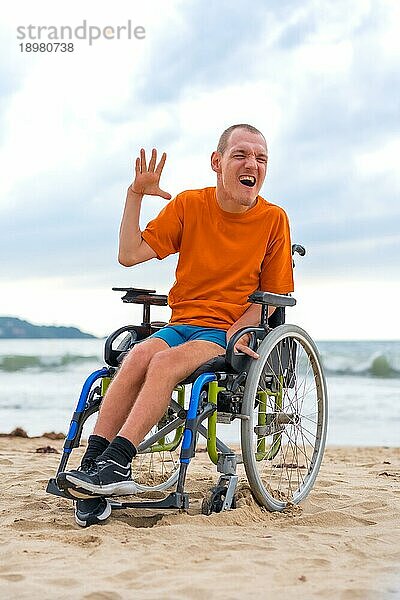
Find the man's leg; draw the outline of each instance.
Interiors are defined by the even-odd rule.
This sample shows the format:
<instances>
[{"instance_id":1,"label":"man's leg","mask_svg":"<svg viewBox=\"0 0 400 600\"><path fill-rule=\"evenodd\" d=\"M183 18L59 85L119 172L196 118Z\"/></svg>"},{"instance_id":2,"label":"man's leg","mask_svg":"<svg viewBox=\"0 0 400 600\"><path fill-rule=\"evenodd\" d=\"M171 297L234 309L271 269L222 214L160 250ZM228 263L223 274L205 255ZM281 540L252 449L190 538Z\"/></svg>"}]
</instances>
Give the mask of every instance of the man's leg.
<instances>
[{"instance_id":1,"label":"man's leg","mask_svg":"<svg viewBox=\"0 0 400 600\"><path fill-rule=\"evenodd\" d=\"M114 494L118 495L133 494L137 491L135 483L131 479L131 462L136 453L135 445L139 444L151 428L157 423L164 413L169 403L172 391L176 384L205 362L216 356L224 353L224 349L216 343L200 340L185 343L179 346L158 352L153 356L147 369L145 380L127 419L119 433L113 440L103 454L99 457L93 470L86 473L72 471L59 474L58 483L62 488L77 494L82 498L96 495L105 496Z\"/></svg>"},{"instance_id":2,"label":"man's leg","mask_svg":"<svg viewBox=\"0 0 400 600\"><path fill-rule=\"evenodd\" d=\"M133 348L125 358L119 371L109 388L102 402L98 419L93 434L89 437L87 449L81 462L80 470L90 470L92 464L89 459L95 459L106 450L110 442L116 435L130 411L144 380L146 371L150 361L156 353L169 347L164 341L156 338L152 338L144 341ZM75 520L77 524L84 527L88 525L106 520L111 513L111 505L104 497L96 497L91 499L78 499L75 505Z\"/></svg>"},{"instance_id":3,"label":"man's leg","mask_svg":"<svg viewBox=\"0 0 400 600\"><path fill-rule=\"evenodd\" d=\"M128 416L144 382L147 370L151 361L159 352L164 351L169 348L168 344L163 340L159 338L150 338L138 344L131 350L125 358L115 378L111 383L103 400L100 409L99 415L94 430L95 435L111 440L116 436Z\"/></svg>"},{"instance_id":4,"label":"man's leg","mask_svg":"<svg viewBox=\"0 0 400 600\"><path fill-rule=\"evenodd\" d=\"M149 364L144 382L135 403L118 435L130 440L136 446L140 443L151 428L158 422L165 412L171 397L172 391L177 384L205 362L216 356L224 354L224 349L216 343L200 340L187 342L174 348L169 348L154 355Z\"/></svg>"}]
</instances>

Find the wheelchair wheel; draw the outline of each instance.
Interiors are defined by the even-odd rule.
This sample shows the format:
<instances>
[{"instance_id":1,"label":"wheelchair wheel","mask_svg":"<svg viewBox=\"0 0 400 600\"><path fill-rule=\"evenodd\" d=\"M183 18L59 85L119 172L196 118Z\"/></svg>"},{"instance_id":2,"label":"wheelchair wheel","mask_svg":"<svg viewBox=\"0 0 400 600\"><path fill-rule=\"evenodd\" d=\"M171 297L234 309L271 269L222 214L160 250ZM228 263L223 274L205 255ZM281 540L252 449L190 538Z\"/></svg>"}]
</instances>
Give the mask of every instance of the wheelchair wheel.
<instances>
[{"instance_id":1,"label":"wheelchair wheel","mask_svg":"<svg viewBox=\"0 0 400 600\"><path fill-rule=\"evenodd\" d=\"M267 335L260 345L258 351L260 358L252 362L244 389L242 412L245 416L241 424L241 436L243 460L250 487L257 501L268 509L274 511L281 511L289 505L299 503L309 494L318 473L324 452L327 429L327 389L320 358L316 346L308 334L298 326L288 324L279 326Z\"/></svg>"},{"instance_id":2,"label":"wheelchair wheel","mask_svg":"<svg viewBox=\"0 0 400 600\"><path fill-rule=\"evenodd\" d=\"M165 429L169 424L172 427L177 418L177 413L175 409L170 406L165 414L158 424L150 431L143 442L139 445L138 454L132 463L132 478L135 482L140 493L164 491L174 485L178 478L180 462L179 461L180 447L183 437L184 424L178 425L168 433L165 433ZM177 409L177 402L173 405Z\"/></svg>"}]
</instances>

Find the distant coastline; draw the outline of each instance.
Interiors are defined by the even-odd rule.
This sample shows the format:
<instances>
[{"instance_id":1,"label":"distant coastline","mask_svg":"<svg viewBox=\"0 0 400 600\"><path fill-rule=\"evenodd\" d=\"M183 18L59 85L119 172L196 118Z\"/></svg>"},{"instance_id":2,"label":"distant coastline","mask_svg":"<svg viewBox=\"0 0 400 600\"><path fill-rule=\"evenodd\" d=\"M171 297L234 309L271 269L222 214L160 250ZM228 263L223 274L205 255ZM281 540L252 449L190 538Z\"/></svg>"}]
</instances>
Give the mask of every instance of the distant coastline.
<instances>
[{"instance_id":1,"label":"distant coastline","mask_svg":"<svg viewBox=\"0 0 400 600\"><path fill-rule=\"evenodd\" d=\"M35 325L24 320L14 317L4 316L0 318L0 339L96 339L96 336L86 333L75 327L39 325Z\"/></svg>"}]
</instances>

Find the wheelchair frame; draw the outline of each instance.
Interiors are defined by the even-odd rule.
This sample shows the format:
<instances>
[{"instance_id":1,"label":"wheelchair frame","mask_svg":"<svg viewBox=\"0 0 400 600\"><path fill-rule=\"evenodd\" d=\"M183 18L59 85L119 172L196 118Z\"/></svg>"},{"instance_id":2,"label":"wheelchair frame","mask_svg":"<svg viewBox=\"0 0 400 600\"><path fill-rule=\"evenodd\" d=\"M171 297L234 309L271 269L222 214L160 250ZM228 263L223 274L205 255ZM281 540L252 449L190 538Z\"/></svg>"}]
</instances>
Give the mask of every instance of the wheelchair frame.
<instances>
[{"instance_id":1,"label":"wheelchair frame","mask_svg":"<svg viewBox=\"0 0 400 600\"><path fill-rule=\"evenodd\" d=\"M138 508L165 509L188 509L190 496L185 491L185 482L190 461L195 456L198 434L207 440L207 453L220 475L219 481L202 503L202 514L210 514L235 507L235 493L238 481L237 464L244 462L250 486L258 502L270 510L283 510L288 504L300 502L309 492L315 480L322 460L327 430L327 390L319 355L314 343L305 331L296 326L284 324L286 307L296 305L296 300L290 296L255 291L248 300L262 305L260 326L242 328L233 335L229 342L225 357L218 357L200 367L188 378L176 386L177 400L172 399L164 420L159 423L160 428L138 446L138 455L147 453L172 452L180 446L179 468L163 486L150 486L151 490L164 489L176 483L176 489L163 499L122 502L110 497L111 509ZM128 350L165 324L150 321L150 305L167 305L167 297L152 290L129 288L112 288L124 292L123 302L143 304L143 321L139 326L129 325L119 328L108 337L105 344L105 360L108 366L91 373L84 383L64 444L63 452L55 477L49 480L46 492L76 500L66 489L60 489L57 483L57 475L65 470L72 450L79 446L83 426L87 419L98 410L111 379L116 374L120 362ZM261 463L272 463L282 449L284 431L290 426L296 433L302 420L310 427L316 427L316 448L307 463L307 473L305 477L297 475L296 492L286 499L281 492L274 494L269 483L265 484L257 470ZM315 413L301 414L285 391L295 387L297 355L304 348L316 381L317 409ZM236 418L241 420L243 458L216 436L217 421L230 422ZM257 362L248 356L234 353L235 343L246 333L251 334L251 347L261 353ZM304 460L311 431L306 428L307 433L300 449ZM185 385L192 384L189 405L185 410ZM289 473L293 465L284 458L278 468ZM127 334L115 350L112 345L123 333ZM268 319L268 306L277 306L275 313ZM250 438L256 436L256 452L252 448ZM261 377L268 381L264 390L260 388ZM305 252L301 246L292 246L300 255ZM267 404L272 397L273 407L268 413ZM246 395L248 383L254 390ZM171 441L166 438L171 433L175 435ZM252 414L256 409L257 413L254 423ZM273 438L267 447L267 438ZM207 420L207 427L202 423Z\"/></svg>"}]
</instances>

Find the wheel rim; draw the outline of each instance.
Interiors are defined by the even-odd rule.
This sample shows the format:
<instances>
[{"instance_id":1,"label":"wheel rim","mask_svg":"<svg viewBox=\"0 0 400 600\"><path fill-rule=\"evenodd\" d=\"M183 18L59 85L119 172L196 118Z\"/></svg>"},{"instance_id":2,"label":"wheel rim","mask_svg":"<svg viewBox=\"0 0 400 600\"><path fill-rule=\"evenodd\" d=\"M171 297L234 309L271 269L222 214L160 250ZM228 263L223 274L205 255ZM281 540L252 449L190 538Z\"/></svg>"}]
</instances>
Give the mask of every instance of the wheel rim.
<instances>
[{"instance_id":1,"label":"wheel rim","mask_svg":"<svg viewBox=\"0 0 400 600\"><path fill-rule=\"evenodd\" d=\"M176 449L169 451L158 450L152 451L146 451L137 455L132 464L132 478L137 485L139 492L156 491L163 491L173 485L177 480L179 468L179 444ZM162 439L162 443L166 445L173 444L177 432L173 431ZM158 428L157 426L149 432L147 437L152 435L157 432Z\"/></svg>"},{"instance_id":2,"label":"wheel rim","mask_svg":"<svg viewBox=\"0 0 400 600\"><path fill-rule=\"evenodd\" d=\"M177 481L179 469L179 452L164 452L144 453L137 456L132 465L132 478L136 483L139 492L160 491L166 490L170 487Z\"/></svg>"},{"instance_id":3,"label":"wheel rim","mask_svg":"<svg viewBox=\"0 0 400 600\"><path fill-rule=\"evenodd\" d=\"M327 399L326 386L317 349L307 333L295 326L284 325L271 332L260 347L260 359L252 366L245 391L244 411L250 418L242 423L242 448L246 470L252 490L259 502L273 510L281 510L289 504L296 504L307 496L315 480L322 458L326 435L327 415L326 405Z\"/></svg>"}]
</instances>

